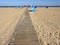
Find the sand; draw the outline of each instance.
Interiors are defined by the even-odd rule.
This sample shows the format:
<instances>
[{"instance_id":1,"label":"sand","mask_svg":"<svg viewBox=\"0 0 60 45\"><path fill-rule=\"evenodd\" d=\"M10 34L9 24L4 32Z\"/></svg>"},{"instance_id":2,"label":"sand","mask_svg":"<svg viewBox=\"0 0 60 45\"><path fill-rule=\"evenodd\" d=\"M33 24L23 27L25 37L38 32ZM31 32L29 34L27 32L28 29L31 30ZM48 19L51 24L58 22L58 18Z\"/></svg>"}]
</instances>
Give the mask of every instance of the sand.
<instances>
[{"instance_id":1,"label":"sand","mask_svg":"<svg viewBox=\"0 0 60 45\"><path fill-rule=\"evenodd\" d=\"M35 34L37 34L40 45L60 45L60 20L59 20L60 19L60 8L37 8L36 10L37 10L36 12L29 12L30 13L30 18L34 27L36 32ZM14 36L12 35L13 34L17 24L18 24L19 20L20 20L22 15L24 15L24 12L25 12L25 8L0 8L0 45L7 45L9 43L9 39ZM24 20L23 22L27 23ZM27 13L26 14L27 14ZM28 22L27 22L28 23ZM24 26L24 25L23 26Z\"/></svg>"},{"instance_id":2,"label":"sand","mask_svg":"<svg viewBox=\"0 0 60 45\"><path fill-rule=\"evenodd\" d=\"M15 8L0 8L0 45L7 45L9 41L10 37L11 38L17 24L19 20L23 14L25 10L23 7L23 9L21 8L22 9L18 8L19 9Z\"/></svg>"},{"instance_id":3,"label":"sand","mask_svg":"<svg viewBox=\"0 0 60 45\"><path fill-rule=\"evenodd\" d=\"M38 36L39 42L40 40L40 45L60 45L60 19L59 21L60 17L60 8L37 8L36 10L38 11L34 12L30 12L31 19L35 28L35 30Z\"/></svg>"}]
</instances>

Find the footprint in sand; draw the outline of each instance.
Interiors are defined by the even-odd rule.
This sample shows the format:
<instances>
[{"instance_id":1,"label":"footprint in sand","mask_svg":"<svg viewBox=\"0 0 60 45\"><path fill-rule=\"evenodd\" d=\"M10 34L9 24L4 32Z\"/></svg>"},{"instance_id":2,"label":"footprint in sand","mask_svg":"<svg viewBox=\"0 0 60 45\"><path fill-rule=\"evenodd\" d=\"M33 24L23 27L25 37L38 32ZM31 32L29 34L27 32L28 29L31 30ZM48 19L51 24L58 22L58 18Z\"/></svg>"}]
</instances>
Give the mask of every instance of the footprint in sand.
<instances>
[{"instance_id":1,"label":"footprint in sand","mask_svg":"<svg viewBox=\"0 0 60 45\"><path fill-rule=\"evenodd\" d=\"M60 28L57 26L58 25L51 22L47 22L47 26L55 30L60 30Z\"/></svg>"}]
</instances>

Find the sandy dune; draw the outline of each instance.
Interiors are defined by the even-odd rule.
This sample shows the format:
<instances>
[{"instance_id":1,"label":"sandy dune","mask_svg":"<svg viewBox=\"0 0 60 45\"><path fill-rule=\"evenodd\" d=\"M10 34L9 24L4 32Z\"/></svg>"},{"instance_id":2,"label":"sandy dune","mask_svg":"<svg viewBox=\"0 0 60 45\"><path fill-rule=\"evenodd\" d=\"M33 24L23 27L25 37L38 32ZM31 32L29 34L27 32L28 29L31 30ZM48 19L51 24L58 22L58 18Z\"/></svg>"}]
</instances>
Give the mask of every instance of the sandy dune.
<instances>
[{"instance_id":1,"label":"sandy dune","mask_svg":"<svg viewBox=\"0 0 60 45\"><path fill-rule=\"evenodd\" d=\"M36 10L38 11L34 12L30 12L31 19L32 21L38 36L38 38L40 42L41 45L60 45L60 8L47 8L49 9L45 8L37 8Z\"/></svg>"}]
</instances>

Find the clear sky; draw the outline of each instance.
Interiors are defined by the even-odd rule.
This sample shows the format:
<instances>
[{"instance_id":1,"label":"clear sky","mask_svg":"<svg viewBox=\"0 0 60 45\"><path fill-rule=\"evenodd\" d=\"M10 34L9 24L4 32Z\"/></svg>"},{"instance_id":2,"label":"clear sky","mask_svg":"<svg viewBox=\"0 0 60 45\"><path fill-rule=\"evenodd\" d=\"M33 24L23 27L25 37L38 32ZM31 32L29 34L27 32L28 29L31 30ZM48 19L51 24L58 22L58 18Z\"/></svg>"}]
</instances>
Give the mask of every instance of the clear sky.
<instances>
[{"instance_id":1,"label":"clear sky","mask_svg":"<svg viewBox=\"0 0 60 45\"><path fill-rule=\"evenodd\" d=\"M8 6L12 5L10 6L15 5L13 6L20 5L41 5L39 6L43 5L47 5L51 6L49 5L53 6L51 5L56 6L60 6L60 0L0 0L0 6Z\"/></svg>"}]
</instances>

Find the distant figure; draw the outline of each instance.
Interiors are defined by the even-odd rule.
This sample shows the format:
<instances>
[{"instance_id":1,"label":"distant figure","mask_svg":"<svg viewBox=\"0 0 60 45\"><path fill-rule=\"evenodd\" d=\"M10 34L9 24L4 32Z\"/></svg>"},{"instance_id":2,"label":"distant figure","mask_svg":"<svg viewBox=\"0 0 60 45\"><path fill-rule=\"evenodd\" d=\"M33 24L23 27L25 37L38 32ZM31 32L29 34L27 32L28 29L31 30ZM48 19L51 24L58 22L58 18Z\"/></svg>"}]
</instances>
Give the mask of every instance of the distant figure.
<instances>
[{"instance_id":1,"label":"distant figure","mask_svg":"<svg viewBox=\"0 0 60 45\"><path fill-rule=\"evenodd\" d=\"M46 8L48 8L47 5Z\"/></svg>"}]
</instances>

